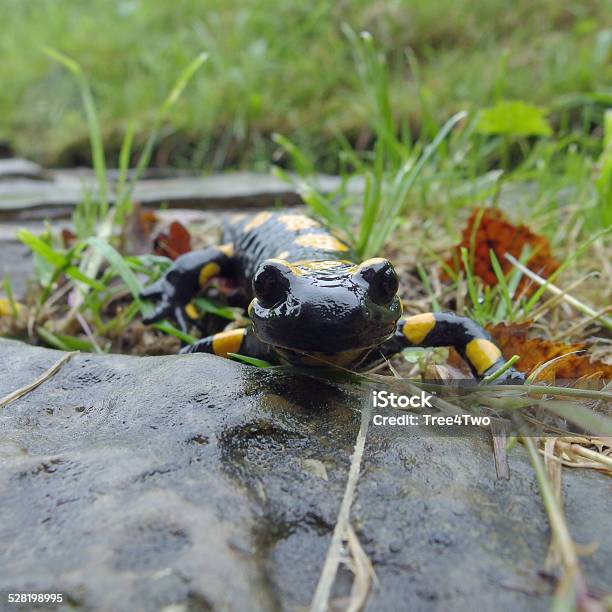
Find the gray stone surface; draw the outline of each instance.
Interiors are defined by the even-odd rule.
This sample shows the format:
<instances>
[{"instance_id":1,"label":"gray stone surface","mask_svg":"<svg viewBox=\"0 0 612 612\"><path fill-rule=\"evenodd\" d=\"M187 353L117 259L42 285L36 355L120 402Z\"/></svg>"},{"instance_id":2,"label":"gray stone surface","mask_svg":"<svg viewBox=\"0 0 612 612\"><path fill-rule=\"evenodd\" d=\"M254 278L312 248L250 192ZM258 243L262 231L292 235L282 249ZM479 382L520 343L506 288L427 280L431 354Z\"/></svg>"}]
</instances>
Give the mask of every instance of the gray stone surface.
<instances>
[{"instance_id":1,"label":"gray stone surface","mask_svg":"<svg viewBox=\"0 0 612 612\"><path fill-rule=\"evenodd\" d=\"M35 163L21 158L7 158L5 159L0 159L0 181L17 177L33 179L45 179L45 172L42 167Z\"/></svg>"},{"instance_id":2,"label":"gray stone surface","mask_svg":"<svg viewBox=\"0 0 612 612\"><path fill-rule=\"evenodd\" d=\"M114 610L178 610L291 610L308 605L318 579L343 492L359 420L359 409L364 391L347 384L320 382L296 373L260 370L207 355L144 358L81 354L30 394L0 410L0 592L33 590L65 593L73 609ZM373 563L380 583L369 599L367 610L547 610L550 585L537 575L546 555L549 531L532 472L520 447L510 454L512 480L498 482L487 437L453 438L426 431L371 426L352 516L356 532ZM564 475L564 492L568 518L580 543L600 542L597 552L583 560L591 584L601 590L612 583L612 532L608 516L612 481L596 473L568 470ZM0 397L34 379L59 358L62 353L0 340ZM308 458L324 463L327 480L306 467ZM346 595L349 575L342 571L335 594Z\"/></svg>"},{"instance_id":3,"label":"gray stone surface","mask_svg":"<svg viewBox=\"0 0 612 612\"><path fill-rule=\"evenodd\" d=\"M246 172L219 173L203 177L148 178L137 182L132 198L144 205L154 205L167 204L172 207L195 208L247 208L272 206L278 204L286 206L301 204L302 200L293 186L270 174ZM85 192L96 193L96 179L91 171L75 170L48 171L49 180L34 180L27 178L12 178L0 181L0 218L55 218L68 216L76 204L82 200ZM323 192L331 192L339 187L341 178L333 176L320 175L315 181ZM351 189L360 191L362 184L360 180L354 180ZM114 201L112 189L108 200ZM112 184L112 173L109 177Z\"/></svg>"},{"instance_id":4,"label":"gray stone surface","mask_svg":"<svg viewBox=\"0 0 612 612\"><path fill-rule=\"evenodd\" d=\"M29 248L15 240L5 240L0 239L0 281L7 275L9 277L13 293L16 298L20 298L25 294L28 281L33 272L33 261ZM0 297L5 294L3 285L0 289Z\"/></svg>"}]
</instances>

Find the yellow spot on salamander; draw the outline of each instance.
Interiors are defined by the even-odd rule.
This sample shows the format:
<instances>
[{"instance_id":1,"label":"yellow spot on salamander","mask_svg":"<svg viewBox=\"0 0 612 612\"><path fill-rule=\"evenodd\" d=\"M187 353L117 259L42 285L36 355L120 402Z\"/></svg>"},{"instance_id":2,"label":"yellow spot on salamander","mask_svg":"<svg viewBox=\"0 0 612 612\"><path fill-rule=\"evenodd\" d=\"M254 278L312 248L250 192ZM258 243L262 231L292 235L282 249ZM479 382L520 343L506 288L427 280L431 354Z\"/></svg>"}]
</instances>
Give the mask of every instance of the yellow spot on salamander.
<instances>
[{"instance_id":1,"label":"yellow spot on salamander","mask_svg":"<svg viewBox=\"0 0 612 612\"><path fill-rule=\"evenodd\" d=\"M436 322L433 313L424 313L409 317L405 320L403 328L403 333L407 340L412 344L418 344L422 342L435 325Z\"/></svg>"},{"instance_id":2,"label":"yellow spot on salamander","mask_svg":"<svg viewBox=\"0 0 612 612\"><path fill-rule=\"evenodd\" d=\"M235 353L239 352L245 333L245 329L236 329L218 333L213 336L212 343L212 348L215 355L223 357L227 357L230 352Z\"/></svg>"},{"instance_id":3,"label":"yellow spot on salamander","mask_svg":"<svg viewBox=\"0 0 612 612\"><path fill-rule=\"evenodd\" d=\"M190 319L195 320L199 318L199 313L196 307L193 303L188 303L185 307L185 312Z\"/></svg>"},{"instance_id":4,"label":"yellow spot on salamander","mask_svg":"<svg viewBox=\"0 0 612 612\"><path fill-rule=\"evenodd\" d=\"M254 216L244 227L243 230L244 232L248 232L262 225L272 217L272 213L268 211L263 211Z\"/></svg>"},{"instance_id":5,"label":"yellow spot on salamander","mask_svg":"<svg viewBox=\"0 0 612 612\"><path fill-rule=\"evenodd\" d=\"M220 271L220 267L217 263L211 262L201 268L199 275L199 285L204 286L210 279L219 274Z\"/></svg>"},{"instance_id":6,"label":"yellow spot on salamander","mask_svg":"<svg viewBox=\"0 0 612 612\"><path fill-rule=\"evenodd\" d=\"M319 260L317 261L303 261L297 264L293 264L292 268L296 274L304 274L315 273L321 271L332 271L337 270L339 273L349 275L355 272L356 266L349 262L333 260Z\"/></svg>"},{"instance_id":7,"label":"yellow spot on salamander","mask_svg":"<svg viewBox=\"0 0 612 612\"><path fill-rule=\"evenodd\" d=\"M232 243L226 243L228 244L220 245L218 248L222 253L228 257L233 257L235 252L234 247Z\"/></svg>"},{"instance_id":8,"label":"yellow spot on salamander","mask_svg":"<svg viewBox=\"0 0 612 612\"><path fill-rule=\"evenodd\" d=\"M298 264L299 267L308 270L326 270L331 269L343 266L338 261L334 260L316 260L311 261L305 261Z\"/></svg>"},{"instance_id":9,"label":"yellow spot on salamander","mask_svg":"<svg viewBox=\"0 0 612 612\"><path fill-rule=\"evenodd\" d=\"M388 261L383 258L370 258L360 263L358 267L359 270L363 269L376 264L383 264L387 262L385 261Z\"/></svg>"},{"instance_id":10,"label":"yellow spot on salamander","mask_svg":"<svg viewBox=\"0 0 612 612\"><path fill-rule=\"evenodd\" d=\"M317 250L334 251L348 251L348 247L341 241L327 233L317 233L315 234L306 234L299 236L295 239L295 244L300 246L312 248Z\"/></svg>"},{"instance_id":11,"label":"yellow spot on salamander","mask_svg":"<svg viewBox=\"0 0 612 612\"><path fill-rule=\"evenodd\" d=\"M267 262L272 262L288 268L292 268L290 263L283 259L277 258L270 258L265 261Z\"/></svg>"},{"instance_id":12,"label":"yellow spot on salamander","mask_svg":"<svg viewBox=\"0 0 612 612\"><path fill-rule=\"evenodd\" d=\"M276 259L285 260L290 256L290 252L287 250L285 250L281 252L276 256Z\"/></svg>"},{"instance_id":13,"label":"yellow spot on salamander","mask_svg":"<svg viewBox=\"0 0 612 612\"><path fill-rule=\"evenodd\" d=\"M335 259L331 260L319 260L303 259L303 260L292 261L292 265L308 269L320 269L337 267L350 266L354 271L357 266L352 262L348 260L339 260Z\"/></svg>"},{"instance_id":14,"label":"yellow spot on salamander","mask_svg":"<svg viewBox=\"0 0 612 612\"><path fill-rule=\"evenodd\" d=\"M320 224L315 220L304 215L294 214L284 214L277 217L280 222L290 231L296 231L313 228L320 227Z\"/></svg>"},{"instance_id":15,"label":"yellow spot on salamander","mask_svg":"<svg viewBox=\"0 0 612 612\"><path fill-rule=\"evenodd\" d=\"M313 275L319 272L333 271L336 270L340 273L348 275L354 273L357 267L352 262L343 260L300 260L296 262L285 262L290 268L292 273L299 276Z\"/></svg>"},{"instance_id":16,"label":"yellow spot on salamander","mask_svg":"<svg viewBox=\"0 0 612 612\"><path fill-rule=\"evenodd\" d=\"M479 375L491 367L501 356L501 350L492 342L485 339L478 338L470 341L466 346L466 356Z\"/></svg>"},{"instance_id":17,"label":"yellow spot on salamander","mask_svg":"<svg viewBox=\"0 0 612 612\"><path fill-rule=\"evenodd\" d=\"M253 316L252 315L252 311L254 307L254 303L256 300L256 298L255 298L249 303L247 311L249 317Z\"/></svg>"}]
</instances>

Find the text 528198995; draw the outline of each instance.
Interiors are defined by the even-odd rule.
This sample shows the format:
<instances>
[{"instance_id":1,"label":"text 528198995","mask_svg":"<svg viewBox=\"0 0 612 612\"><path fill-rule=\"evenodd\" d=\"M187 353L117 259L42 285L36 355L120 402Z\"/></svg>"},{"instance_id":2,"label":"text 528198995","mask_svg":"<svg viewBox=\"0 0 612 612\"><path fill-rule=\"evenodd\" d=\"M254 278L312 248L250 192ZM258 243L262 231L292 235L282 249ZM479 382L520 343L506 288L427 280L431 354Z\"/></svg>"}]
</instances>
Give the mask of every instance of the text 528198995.
<instances>
[{"instance_id":1,"label":"text 528198995","mask_svg":"<svg viewBox=\"0 0 612 612\"><path fill-rule=\"evenodd\" d=\"M20 604L33 604L56 603L63 603L63 594L59 593L8 593L7 598L7 603Z\"/></svg>"}]
</instances>

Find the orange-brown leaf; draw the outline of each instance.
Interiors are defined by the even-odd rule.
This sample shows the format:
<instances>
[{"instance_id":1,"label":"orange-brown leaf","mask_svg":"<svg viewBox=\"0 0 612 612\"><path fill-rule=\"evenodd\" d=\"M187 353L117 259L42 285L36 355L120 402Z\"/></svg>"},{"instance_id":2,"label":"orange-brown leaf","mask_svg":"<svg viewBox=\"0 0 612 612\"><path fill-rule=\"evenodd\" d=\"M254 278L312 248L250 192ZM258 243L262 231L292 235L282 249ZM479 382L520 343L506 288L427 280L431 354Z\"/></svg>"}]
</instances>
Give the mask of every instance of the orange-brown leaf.
<instances>
[{"instance_id":1,"label":"orange-brown leaf","mask_svg":"<svg viewBox=\"0 0 612 612\"><path fill-rule=\"evenodd\" d=\"M544 368L538 375L538 380L565 379L598 378L598 374L603 380L612 380L612 365L599 361L593 361L583 352L586 347L585 343L568 344L540 338L528 338L528 331L530 323L508 325L502 324L486 327L493 339L502 351L504 358L509 359L516 354L521 358L516 365L517 369L528 374L540 365L554 359L558 359Z\"/></svg>"},{"instance_id":2,"label":"orange-brown leaf","mask_svg":"<svg viewBox=\"0 0 612 612\"><path fill-rule=\"evenodd\" d=\"M529 268L544 277L548 276L560 266L553 258L549 242L545 237L532 233L526 225L522 224L517 226L508 221L500 210L491 208L474 208L465 227L460 244L455 247L453 254L447 263L452 270L459 271L463 266L460 253L462 247L466 248L473 258L473 269L475 274L482 279L485 284L492 286L497 285L497 278L491 263L490 250L494 252L505 275L513 267L505 257L506 252L518 259L527 245L530 249L531 256L527 263ZM536 289L528 278L523 277L519 283L517 295L523 292L530 294Z\"/></svg>"},{"instance_id":3,"label":"orange-brown leaf","mask_svg":"<svg viewBox=\"0 0 612 612\"><path fill-rule=\"evenodd\" d=\"M189 232L179 221L173 221L169 226L166 231L162 231L158 233L154 240L154 254L165 256L173 260L179 256L191 250L191 237Z\"/></svg>"},{"instance_id":4,"label":"orange-brown leaf","mask_svg":"<svg viewBox=\"0 0 612 612\"><path fill-rule=\"evenodd\" d=\"M61 233L62 241L65 248L70 248L73 244L76 238L76 234L68 228L62 228Z\"/></svg>"}]
</instances>

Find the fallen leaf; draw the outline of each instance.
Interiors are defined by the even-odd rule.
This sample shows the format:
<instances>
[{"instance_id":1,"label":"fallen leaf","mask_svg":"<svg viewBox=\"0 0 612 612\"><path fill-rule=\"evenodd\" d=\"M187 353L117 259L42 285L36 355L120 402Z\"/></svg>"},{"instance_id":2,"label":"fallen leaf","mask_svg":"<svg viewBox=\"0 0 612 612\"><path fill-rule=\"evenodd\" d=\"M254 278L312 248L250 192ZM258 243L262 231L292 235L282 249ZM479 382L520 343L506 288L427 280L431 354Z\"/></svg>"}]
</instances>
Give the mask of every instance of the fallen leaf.
<instances>
[{"instance_id":1,"label":"fallen leaf","mask_svg":"<svg viewBox=\"0 0 612 612\"><path fill-rule=\"evenodd\" d=\"M448 360L441 366L433 366L443 370L441 371L446 375L440 376L440 379L445 380L464 380L473 379L474 377L466 361L459 354L455 349L450 348L448 352Z\"/></svg>"},{"instance_id":2,"label":"fallen leaf","mask_svg":"<svg viewBox=\"0 0 612 612\"><path fill-rule=\"evenodd\" d=\"M189 232L182 224L177 221L173 221L166 231L162 231L157 234L154 239L154 253L157 255L162 255L174 260L179 256L191 250L191 237Z\"/></svg>"},{"instance_id":3,"label":"fallen leaf","mask_svg":"<svg viewBox=\"0 0 612 612\"><path fill-rule=\"evenodd\" d=\"M526 264L531 270L546 278L559 267L552 254L549 242L545 237L533 233L523 224L517 226L511 223L500 210L492 208L475 208L470 215L459 245L453 249L453 253L447 264L451 269L458 271L464 267L461 258L461 247L466 248L471 257L473 251L473 271L486 285L493 286L499 284L491 262L490 251L494 253L505 275L513 266L504 256L507 252L519 260L525 247L529 246L532 254ZM516 295L533 293L536 289L531 280L523 276L518 286Z\"/></svg>"},{"instance_id":4,"label":"fallen leaf","mask_svg":"<svg viewBox=\"0 0 612 612\"><path fill-rule=\"evenodd\" d=\"M63 228L61 231L62 240L65 247L70 248L76 239L76 235L71 230L67 228Z\"/></svg>"},{"instance_id":5,"label":"fallen leaf","mask_svg":"<svg viewBox=\"0 0 612 612\"><path fill-rule=\"evenodd\" d=\"M612 381L612 365L599 361L590 359L588 355L583 352L587 347L586 343L568 344L535 337L529 339L528 334L530 322L510 325L500 324L492 326L487 326L487 330L500 348L505 359L509 359L515 354L521 357L515 367L528 375L539 366L551 360L556 360L547 365L537 375L537 381L560 379L576 380L583 379L581 384L585 384L587 380L595 385L600 379Z\"/></svg>"}]
</instances>

